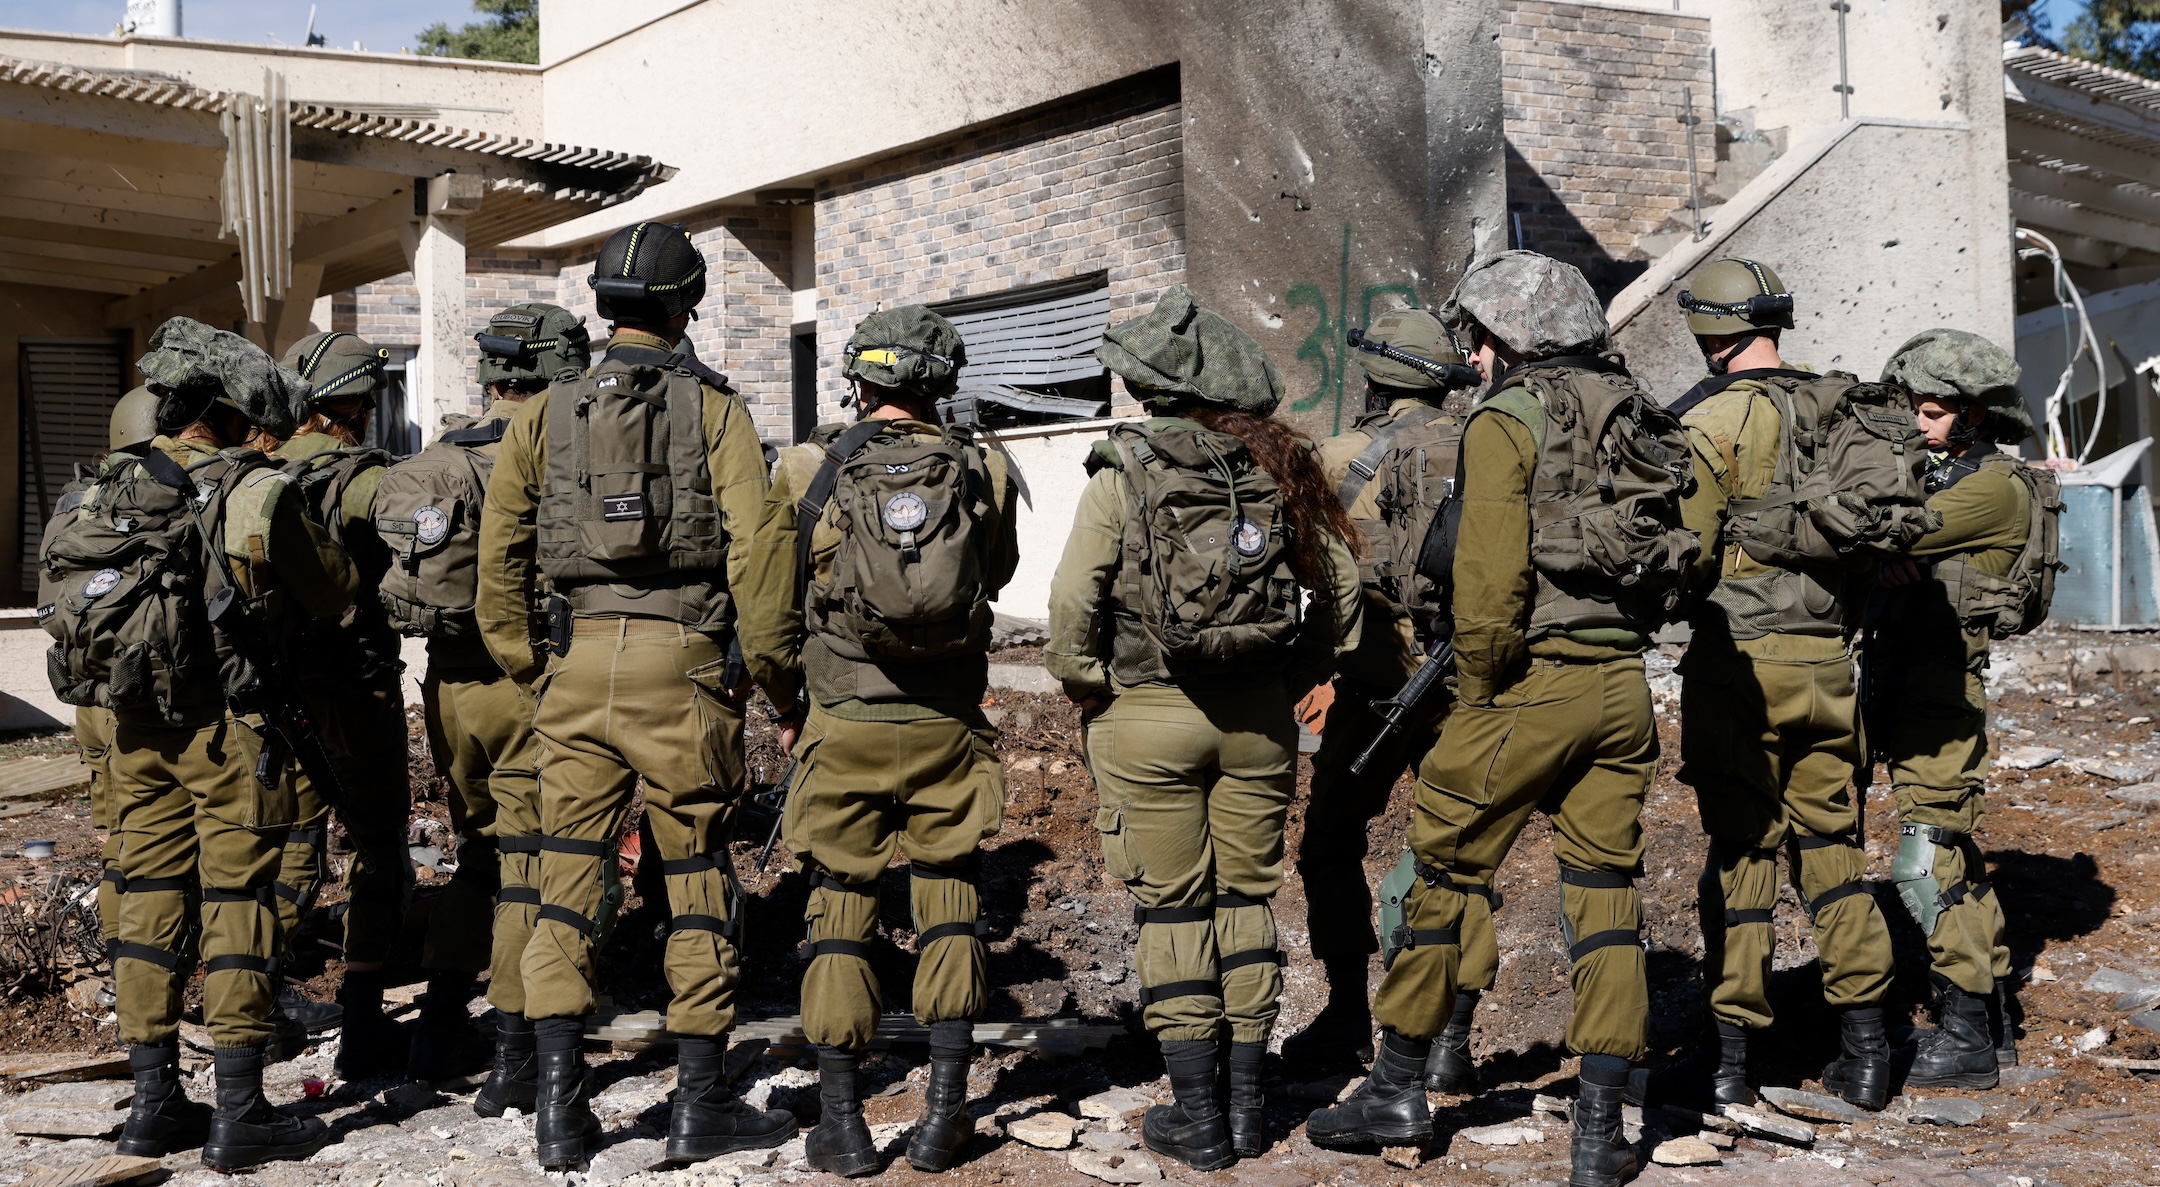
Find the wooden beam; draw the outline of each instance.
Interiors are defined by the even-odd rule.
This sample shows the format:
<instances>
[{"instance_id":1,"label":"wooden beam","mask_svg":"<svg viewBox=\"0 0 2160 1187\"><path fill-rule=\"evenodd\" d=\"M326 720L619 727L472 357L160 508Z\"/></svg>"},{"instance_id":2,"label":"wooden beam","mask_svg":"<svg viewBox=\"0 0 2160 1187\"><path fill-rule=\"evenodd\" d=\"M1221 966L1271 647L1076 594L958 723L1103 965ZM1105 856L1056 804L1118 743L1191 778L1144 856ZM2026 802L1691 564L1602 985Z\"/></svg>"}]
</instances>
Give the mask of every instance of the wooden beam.
<instances>
[{"instance_id":1,"label":"wooden beam","mask_svg":"<svg viewBox=\"0 0 2160 1187\"><path fill-rule=\"evenodd\" d=\"M2060 230L2095 239L2160 252L2160 226L2139 222L2091 209L2072 206L2066 202L2031 194L2013 186L2009 194L2011 212L2017 221L2043 230Z\"/></svg>"},{"instance_id":2,"label":"wooden beam","mask_svg":"<svg viewBox=\"0 0 2160 1187\"><path fill-rule=\"evenodd\" d=\"M320 289L324 266L321 262L295 263L292 272L292 285L283 301L273 303L269 324L270 352L279 356L308 333L309 315Z\"/></svg>"},{"instance_id":3,"label":"wooden beam","mask_svg":"<svg viewBox=\"0 0 2160 1187\"><path fill-rule=\"evenodd\" d=\"M121 187L116 177L112 186L75 182L64 182L35 177L12 176L0 171L0 209L13 209L17 201L40 201L59 204L88 206L100 210L186 219L215 228L221 220L220 204L215 196L195 197L157 194Z\"/></svg>"},{"instance_id":4,"label":"wooden beam","mask_svg":"<svg viewBox=\"0 0 2160 1187\"><path fill-rule=\"evenodd\" d=\"M201 258L86 245L68 242L11 235L0 233L0 251L31 255L56 261L86 261L163 272L170 276L193 271L204 262Z\"/></svg>"},{"instance_id":5,"label":"wooden beam","mask_svg":"<svg viewBox=\"0 0 2160 1187\"><path fill-rule=\"evenodd\" d=\"M0 216L0 236L30 239L45 243L75 245L83 248L149 255L191 258L200 261L217 261L232 257L236 251L231 243L218 240L147 234L96 226Z\"/></svg>"},{"instance_id":6,"label":"wooden beam","mask_svg":"<svg viewBox=\"0 0 2160 1187\"><path fill-rule=\"evenodd\" d=\"M101 259L79 260L57 258L37 253L27 253L0 247L0 266L59 272L124 281L141 288L163 283L173 278L175 272L193 270L131 267L114 261Z\"/></svg>"},{"instance_id":7,"label":"wooden beam","mask_svg":"<svg viewBox=\"0 0 2160 1187\"><path fill-rule=\"evenodd\" d=\"M2119 184L2036 165L2023 161L2010 161L2007 166L2011 185L2030 194L2072 202L2091 210L2160 227L2160 195L2144 194Z\"/></svg>"},{"instance_id":8,"label":"wooden beam","mask_svg":"<svg viewBox=\"0 0 2160 1187\"><path fill-rule=\"evenodd\" d=\"M0 120L214 149L222 154L226 147L217 112L176 108L132 100L73 92L61 92L26 84L0 83Z\"/></svg>"},{"instance_id":9,"label":"wooden beam","mask_svg":"<svg viewBox=\"0 0 2160 1187\"><path fill-rule=\"evenodd\" d=\"M2006 74L2024 101L2006 95L2006 111L2015 112L2019 107L2028 106L2080 124L2095 125L2127 133L2149 141L2160 142L2160 119L2140 113L2137 109L2024 72L2012 70Z\"/></svg>"},{"instance_id":10,"label":"wooden beam","mask_svg":"<svg viewBox=\"0 0 2160 1187\"><path fill-rule=\"evenodd\" d=\"M138 292L142 286L136 283L99 277L89 277L73 273L38 271L0 267L0 282L33 286L122 294Z\"/></svg>"},{"instance_id":11,"label":"wooden beam","mask_svg":"<svg viewBox=\"0 0 2160 1187\"><path fill-rule=\"evenodd\" d=\"M374 246L387 237L394 237L399 227L414 223L410 196L401 194L385 199L359 211L301 228L295 233L292 256L295 263L327 264ZM106 325L125 326L221 290L232 290L240 281L240 262L233 257L106 307Z\"/></svg>"},{"instance_id":12,"label":"wooden beam","mask_svg":"<svg viewBox=\"0 0 2160 1187\"><path fill-rule=\"evenodd\" d=\"M210 243L218 242L218 223L154 214L110 210L83 203L55 202L13 198L0 205L0 213L17 218L66 225L152 235Z\"/></svg>"},{"instance_id":13,"label":"wooden beam","mask_svg":"<svg viewBox=\"0 0 2160 1187\"><path fill-rule=\"evenodd\" d=\"M0 147L21 151L131 167L192 173L216 178L222 174L224 155L221 137L216 147L178 144L132 135L118 135L18 122L0 123Z\"/></svg>"},{"instance_id":14,"label":"wooden beam","mask_svg":"<svg viewBox=\"0 0 2160 1187\"><path fill-rule=\"evenodd\" d=\"M2014 118L2006 121L2006 139L2011 156L2029 155L2083 165L2118 176L2152 185L2160 185L2160 155L2150 155L2097 140L2066 129Z\"/></svg>"}]
</instances>

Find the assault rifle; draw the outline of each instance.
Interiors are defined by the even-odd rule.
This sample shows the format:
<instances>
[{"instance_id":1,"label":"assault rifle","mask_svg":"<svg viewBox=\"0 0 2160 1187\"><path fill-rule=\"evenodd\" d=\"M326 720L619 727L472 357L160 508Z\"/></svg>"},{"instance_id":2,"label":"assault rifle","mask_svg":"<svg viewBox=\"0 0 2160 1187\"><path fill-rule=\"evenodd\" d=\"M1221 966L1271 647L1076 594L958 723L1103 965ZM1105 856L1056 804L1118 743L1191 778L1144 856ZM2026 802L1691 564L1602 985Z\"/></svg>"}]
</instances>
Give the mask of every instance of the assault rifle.
<instances>
[{"instance_id":1,"label":"assault rifle","mask_svg":"<svg viewBox=\"0 0 2160 1187\"><path fill-rule=\"evenodd\" d=\"M261 714L267 731L293 756L319 792L333 803L344 803L344 790L333 761L318 732L313 718L275 648L263 637L256 622L250 618L231 585L224 586L208 602L208 618L253 672L251 683L227 697L234 714ZM264 746L253 775L264 786L276 785L276 765L272 747Z\"/></svg>"},{"instance_id":2,"label":"assault rifle","mask_svg":"<svg viewBox=\"0 0 2160 1187\"><path fill-rule=\"evenodd\" d=\"M1372 707L1383 720L1382 728L1348 767L1352 777L1362 777L1378 756L1418 713L1428 700L1444 687L1444 679L1454 666L1455 655L1451 637L1444 637L1434 641L1424 652L1424 662L1394 697L1374 703Z\"/></svg>"},{"instance_id":3,"label":"assault rifle","mask_svg":"<svg viewBox=\"0 0 2160 1187\"><path fill-rule=\"evenodd\" d=\"M771 812L773 819L768 836L759 854L754 867L758 873L763 873L782 830L786 801L797 770L797 762L792 757L776 782L751 796L751 805L754 810Z\"/></svg>"}]
</instances>

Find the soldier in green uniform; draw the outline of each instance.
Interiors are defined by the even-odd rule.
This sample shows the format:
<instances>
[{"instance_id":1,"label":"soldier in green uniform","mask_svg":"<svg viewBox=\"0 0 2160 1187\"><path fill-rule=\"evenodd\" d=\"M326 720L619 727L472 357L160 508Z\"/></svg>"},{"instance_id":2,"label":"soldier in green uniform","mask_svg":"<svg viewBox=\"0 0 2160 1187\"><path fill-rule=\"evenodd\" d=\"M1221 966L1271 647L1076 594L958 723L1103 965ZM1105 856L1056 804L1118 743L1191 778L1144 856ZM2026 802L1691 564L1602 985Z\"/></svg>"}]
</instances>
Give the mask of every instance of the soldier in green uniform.
<instances>
[{"instance_id":1,"label":"soldier in green uniform","mask_svg":"<svg viewBox=\"0 0 2160 1187\"><path fill-rule=\"evenodd\" d=\"M1281 886L1285 819L1295 786L1295 705L1358 641L1361 601L1349 519L1327 489L1309 441L1270 417L1283 392L1279 374L1254 341L1224 318L1196 306L1182 284L1166 291L1149 313L1110 328L1098 354L1153 414L1142 426L1121 427L1095 449L1073 529L1053 582L1045 664L1084 713L1086 753L1101 804L1096 819L1108 870L1136 899L1136 962L1144 1020L1162 1046L1176 1103L1148 1110L1142 1135L1148 1148L1205 1171L1263 1152L1261 1062L1283 984L1270 898ZM1227 1040L1227 1120L1216 1079ZM1298 613L1301 590L1312 594L1302 622Z\"/></svg>"},{"instance_id":2,"label":"soldier in green uniform","mask_svg":"<svg viewBox=\"0 0 2160 1187\"><path fill-rule=\"evenodd\" d=\"M758 575L787 606L779 638L745 640L782 677L783 741L801 729L785 820L787 842L814 882L807 907L810 964L801 987L805 1034L817 1045L823 1117L807 1139L810 1165L844 1175L872 1174L879 1167L855 1085L857 1061L876 1033L882 994L868 958L878 918L878 883L896 849L906 854L919 958L911 1003L932 1037L925 1112L906 1153L918 1171L945 1171L974 1129L966 1105L973 1022L986 1006L985 951L978 936L980 844L1001 827L1004 782L983 704L992 602L1018 565L1016 490L1004 457L937 423L936 401L954 391L965 348L956 328L923 305L877 311L857 326L843 357L862 416L854 425L829 425L778 459L757 542Z\"/></svg>"},{"instance_id":3,"label":"soldier in green uniform","mask_svg":"<svg viewBox=\"0 0 2160 1187\"><path fill-rule=\"evenodd\" d=\"M745 405L684 345L684 331L705 289L705 260L679 226L641 222L609 236L590 277L600 316L615 324L603 360L584 377L563 377L517 411L499 448L483 511L476 617L490 652L509 676L535 688L541 767L540 905L520 971L538 1059L536 1127L538 1161L548 1169L578 1165L598 1128L580 1050L584 1018L595 1009L594 958L622 896L616 873L618 839L640 779L673 914L664 967L673 993L665 1024L678 1038L677 1085L666 1150L676 1160L779 1145L796 1130L788 1112L755 1110L734 1097L720 1070L727 1032L734 1022L739 888L726 849L745 779L742 712L749 687L728 656L739 616L786 609L732 595L746 575L768 481L761 448ZM545 629L535 629L534 606L543 582L549 593ZM776 674L752 662L748 672L767 688L778 687Z\"/></svg>"},{"instance_id":4,"label":"soldier in green uniform","mask_svg":"<svg viewBox=\"0 0 2160 1187\"><path fill-rule=\"evenodd\" d=\"M1436 693L1358 776L1349 769L1382 728L1375 704L1395 695L1424 660L1420 635L1430 637L1442 612L1441 591L1428 589L1405 559L1414 557L1433 514L1454 483L1462 420L1442 410L1449 392L1478 381L1445 328L1429 311L1410 309L1382 315L1361 335L1367 410L1351 430L1321 442L1322 471L1362 536L1359 562L1365 609L1359 647L1344 658L1335 680L1313 772L1297 866L1306 891L1309 942L1327 977L1329 1000L1305 1030L1283 1042L1285 1060L1325 1062L1373 1058L1367 981L1370 957L1380 949L1365 868L1370 824L1385 808L1397 779L1431 747L1446 697ZM1469 1043L1476 1005L1497 974L1498 952L1492 929L1490 887L1480 886L1465 921L1462 981L1448 1026L1433 1047L1425 1078L1429 1090L1463 1094L1477 1087ZM1372 351L1373 344L1392 349L1393 356Z\"/></svg>"},{"instance_id":5,"label":"soldier in green uniform","mask_svg":"<svg viewBox=\"0 0 2160 1187\"><path fill-rule=\"evenodd\" d=\"M1459 981L1468 883L1488 885L1534 809L1550 816L1560 870L1562 929L1570 948L1575 1005L1566 1044L1582 1056L1572 1149L1574 1187L1611 1187L1635 1170L1634 1154L1620 1132L1622 1099L1630 1066L1643 1052L1648 1005L1635 878L1644 855L1639 816L1659 751L1642 654L1666 607L1651 591L1677 585L1694 549L1672 503L1687 469L1677 430L1631 449L1663 453L1669 484L1629 507L1671 521L1631 570L1638 584L1581 564L1585 518L1562 523L1561 545L1547 535L1548 514L1599 502L1593 475L1551 462L1556 450L1593 454L1580 426L1602 422L1589 408L1617 407L1632 423L1655 423L1662 414L1613 360L1596 354L1608 339L1601 303L1575 268L1529 252L1508 251L1471 266L1441 312L1491 386L1466 425L1452 599L1459 697L1420 768L1410 839L1417 875L1403 907L1408 934L1376 996L1373 1012L1382 1029L1372 1073L1349 1099L1308 1118L1308 1136L1321 1145L1419 1145L1433 1134L1422 1078L1432 1042L1450 1018ZM1570 556L1577 565L1563 581L1553 573Z\"/></svg>"},{"instance_id":6,"label":"soldier in green uniform","mask_svg":"<svg viewBox=\"0 0 2160 1187\"><path fill-rule=\"evenodd\" d=\"M340 1077L356 1079L405 1068L407 1036L384 1015L385 964L410 904L413 870L407 846L411 799L399 640L375 594L390 558L373 525L373 498L391 456L363 446L388 353L347 332L308 334L285 352L282 365L312 383L308 418L277 450L314 521L351 556L361 584L354 604L339 621L310 624L297 656L299 677L337 767L344 801L334 803L303 774L299 786L301 819L286 843L279 888L288 945L322 883L333 809L353 849L345 877L348 895L343 938L344 975L338 997L342 1029L335 1064Z\"/></svg>"},{"instance_id":7,"label":"soldier in green uniform","mask_svg":"<svg viewBox=\"0 0 2160 1187\"><path fill-rule=\"evenodd\" d=\"M305 384L243 338L179 317L160 327L139 365L158 397L158 435L142 453L113 453L77 506L63 508L44 544L41 618L57 639L54 690L69 702L113 709L110 809L118 844L119 908L115 958L121 1037L128 1044L137 1087L119 1145L122 1153L155 1157L202 1142L204 1165L227 1170L311 1154L329 1139L324 1124L274 1110L261 1091L280 947L275 885L282 845L296 815L291 769L296 741L266 727L272 663L303 616L334 617L349 606L355 579L344 554L312 525L287 479L258 452L237 448L255 426L288 433L304 409ZM216 1107L210 1111L188 1101L179 1081L177 1033L191 963L189 912L199 912L205 1014L215 1045ZM145 607L144 612L109 618L99 600L124 588L108 605Z\"/></svg>"},{"instance_id":8,"label":"soldier in green uniform","mask_svg":"<svg viewBox=\"0 0 2160 1187\"><path fill-rule=\"evenodd\" d=\"M1973 837L1984 815L1988 749L1983 675L2005 580L2013 576L2032 538L2034 497L2017 459L1996 446L2024 440L2033 430L2016 383L2020 368L2008 351L1970 332L1937 328L1902 345L1885 367L1882 379L1913 392L1930 453L1928 505L1944 522L1912 547L1912 561L1885 566L1867 644L1871 740L1887 760L1900 817L1900 846L1891 871L1902 901L1927 938L1939 1025L1921 1033L1905 1082L1914 1087L1994 1088L2001 1066L2015 1064L2015 1009L2003 912Z\"/></svg>"},{"instance_id":9,"label":"soldier in green uniform","mask_svg":"<svg viewBox=\"0 0 2160 1187\"><path fill-rule=\"evenodd\" d=\"M1716 1052L1686 1066L1706 1072L1711 1106L1755 1102L1745 1076L1748 1034L1772 1024L1767 987L1775 938L1771 915L1778 894L1776 852L1787 844L1822 959L1824 996L1841 1017L1843 1055L1824 1080L1850 1103L1878 1111L1887 1101L1890 1069L1881 1002L1892 978L1889 932L1867 887L1853 777L1864 756L1850 649L1873 573L1833 564L1774 563L1759 559L1723 530L1730 515L1770 496L1794 450L1796 392L1810 385L1856 380L1792 367L1778 355L1779 333L1793 324L1792 299L1773 270L1757 261L1727 258L1703 266L1678 298L1712 374L1670 407L1684 418L1698 482L1683 506L1686 524L1705 541L1690 588L1693 634L1681 670L1683 781L1693 786L1710 847L1698 888Z\"/></svg>"},{"instance_id":10,"label":"soldier in green uniform","mask_svg":"<svg viewBox=\"0 0 2160 1187\"><path fill-rule=\"evenodd\" d=\"M407 1070L418 1081L469 1073L475 1046L466 1011L478 973L492 966L487 997L497 1011L493 1071L473 1103L483 1117L533 1108L537 1067L520 971L541 899L537 876L540 818L533 693L499 668L481 638L472 608L477 589L480 508L499 443L522 405L565 370L583 372L590 364L589 340L581 317L553 305L530 302L499 311L476 338L480 351L477 374L489 403L478 418L454 417L434 444L392 469L378 493L375 517L396 555L382 594L386 610L403 631L427 637L428 667L422 691L431 755L450 792L451 826L458 839L458 867L434 905L421 957L430 978Z\"/></svg>"}]
</instances>

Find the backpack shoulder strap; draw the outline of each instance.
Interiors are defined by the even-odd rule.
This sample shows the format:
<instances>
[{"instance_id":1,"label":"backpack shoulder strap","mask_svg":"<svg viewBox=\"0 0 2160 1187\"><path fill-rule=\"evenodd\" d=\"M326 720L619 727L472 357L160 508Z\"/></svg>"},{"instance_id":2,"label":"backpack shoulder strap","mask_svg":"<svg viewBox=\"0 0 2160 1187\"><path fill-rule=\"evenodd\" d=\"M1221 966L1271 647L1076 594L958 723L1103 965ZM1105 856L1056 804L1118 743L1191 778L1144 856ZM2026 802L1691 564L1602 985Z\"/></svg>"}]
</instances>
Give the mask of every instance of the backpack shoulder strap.
<instances>
[{"instance_id":1,"label":"backpack shoulder strap","mask_svg":"<svg viewBox=\"0 0 2160 1187\"><path fill-rule=\"evenodd\" d=\"M1665 408L1676 417L1684 416L1711 396L1740 381L1753 379L1782 378L1812 380L1824 377L1812 372L1773 368L1759 368L1708 376Z\"/></svg>"},{"instance_id":2,"label":"backpack shoulder strap","mask_svg":"<svg viewBox=\"0 0 2160 1187\"><path fill-rule=\"evenodd\" d=\"M1400 432L1427 424L1443 415L1441 409L1432 405L1426 405L1406 412L1375 431L1366 447L1348 463L1348 470L1337 490L1338 500L1346 510L1353 506L1366 487L1377 474L1380 462L1390 450Z\"/></svg>"},{"instance_id":3,"label":"backpack shoulder strap","mask_svg":"<svg viewBox=\"0 0 2160 1187\"><path fill-rule=\"evenodd\" d=\"M509 421L504 418L498 418L485 423L442 433L438 439L440 443L469 447L497 444L505 437Z\"/></svg>"},{"instance_id":4,"label":"backpack shoulder strap","mask_svg":"<svg viewBox=\"0 0 2160 1187\"><path fill-rule=\"evenodd\" d=\"M827 446L824 459L813 477L807 490L797 501L798 516L796 550L796 567L799 591L807 584L812 534L823 513L836 485L840 466L886 428L885 422L867 418L843 431Z\"/></svg>"}]
</instances>

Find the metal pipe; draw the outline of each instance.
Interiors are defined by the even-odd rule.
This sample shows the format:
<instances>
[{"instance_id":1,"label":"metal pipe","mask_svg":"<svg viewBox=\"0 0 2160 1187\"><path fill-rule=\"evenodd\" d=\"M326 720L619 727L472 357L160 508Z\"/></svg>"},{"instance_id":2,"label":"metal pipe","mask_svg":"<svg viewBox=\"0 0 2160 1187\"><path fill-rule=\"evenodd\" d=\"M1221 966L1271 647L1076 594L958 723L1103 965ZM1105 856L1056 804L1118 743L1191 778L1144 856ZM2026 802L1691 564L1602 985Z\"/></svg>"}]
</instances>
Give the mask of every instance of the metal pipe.
<instances>
[{"instance_id":1,"label":"metal pipe","mask_svg":"<svg viewBox=\"0 0 2160 1187\"><path fill-rule=\"evenodd\" d=\"M1851 9L1850 3L1845 0L1833 0L1829 7L1838 14L1838 45L1840 76L1838 85L1834 88L1841 96L1841 119L1850 119L1850 99L1854 88L1849 84L1847 42L1847 15Z\"/></svg>"},{"instance_id":2,"label":"metal pipe","mask_svg":"<svg viewBox=\"0 0 2160 1187\"><path fill-rule=\"evenodd\" d=\"M2111 517L2112 544L2111 603L2110 626L2117 627L2122 626L2122 595L2123 573L2122 526L2123 501L2121 486L2110 486L2112 512Z\"/></svg>"},{"instance_id":3,"label":"metal pipe","mask_svg":"<svg viewBox=\"0 0 2160 1187\"><path fill-rule=\"evenodd\" d=\"M1695 226L1692 238L1698 242L1706 237L1706 230L1703 219L1698 170L1698 156L1695 131L1698 121L1693 111L1691 87L1683 86L1683 98L1684 112L1682 120L1688 144L1690 204L1694 214Z\"/></svg>"}]
</instances>

